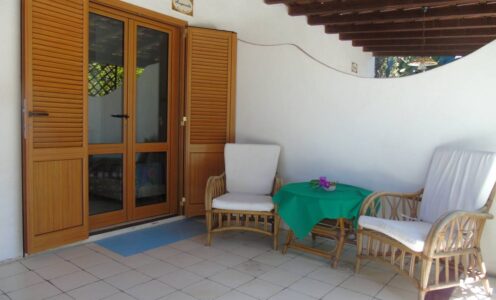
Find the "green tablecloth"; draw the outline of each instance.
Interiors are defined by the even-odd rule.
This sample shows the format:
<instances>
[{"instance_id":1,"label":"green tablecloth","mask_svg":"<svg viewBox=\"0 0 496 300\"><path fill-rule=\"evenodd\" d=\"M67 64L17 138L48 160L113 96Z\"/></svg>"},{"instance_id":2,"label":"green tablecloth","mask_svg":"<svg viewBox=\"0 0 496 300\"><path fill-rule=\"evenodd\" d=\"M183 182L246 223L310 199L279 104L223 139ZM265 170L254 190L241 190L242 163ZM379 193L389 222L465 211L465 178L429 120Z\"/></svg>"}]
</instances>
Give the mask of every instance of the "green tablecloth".
<instances>
[{"instance_id":1,"label":"green tablecloth","mask_svg":"<svg viewBox=\"0 0 496 300\"><path fill-rule=\"evenodd\" d=\"M311 186L307 181L300 183L293 183L283 186L278 193L273 196L273 202L278 205L278 212L281 217L293 231L297 238L303 238L307 236L315 225L323 219L338 219L340 218L353 219L357 221L360 208L363 201L372 191L349 185L341 184L337 184L336 191L325 191L320 188L316 189Z\"/></svg>"}]
</instances>

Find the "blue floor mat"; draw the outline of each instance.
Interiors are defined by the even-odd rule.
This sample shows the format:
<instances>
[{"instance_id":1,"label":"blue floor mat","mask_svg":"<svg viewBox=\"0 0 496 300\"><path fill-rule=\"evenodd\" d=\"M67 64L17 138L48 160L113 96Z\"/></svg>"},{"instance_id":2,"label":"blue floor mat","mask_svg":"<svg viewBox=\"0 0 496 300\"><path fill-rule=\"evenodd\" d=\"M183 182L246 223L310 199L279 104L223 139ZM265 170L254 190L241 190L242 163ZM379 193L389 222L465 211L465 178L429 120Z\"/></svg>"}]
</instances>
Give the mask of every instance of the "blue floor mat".
<instances>
[{"instance_id":1,"label":"blue floor mat","mask_svg":"<svg viewBox=\"0 0 496 300\"><path fill-rule=\"evenodd\" d=\"M97 244L123 256L130 256L136 254L155 248L206 233L205 223L195 219L185 219L157 226L106 238L96 242Z\"/></svg>"}]
</instances>

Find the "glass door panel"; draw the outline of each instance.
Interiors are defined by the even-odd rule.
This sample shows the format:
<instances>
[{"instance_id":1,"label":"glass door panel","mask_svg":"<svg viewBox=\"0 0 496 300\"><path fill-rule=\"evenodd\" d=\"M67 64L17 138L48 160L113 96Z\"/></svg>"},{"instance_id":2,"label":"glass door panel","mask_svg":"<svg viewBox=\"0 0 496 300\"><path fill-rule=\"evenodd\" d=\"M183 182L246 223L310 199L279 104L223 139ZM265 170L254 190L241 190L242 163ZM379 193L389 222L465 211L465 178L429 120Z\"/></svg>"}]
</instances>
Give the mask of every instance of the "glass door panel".
<instances>
[{"instance_id":1,"label":"glass door panel","mask_svg":"<svg viewBox=\"0 0 496 300\"><path fill-rule=\"evenodd\" d=\"M137 26L136 88L136 143L154 143L167 141L168 70L169 44L169 34L164 32L141 26Z\"/></svg>"},{"instance_id":2,"label":"glass door panel","mask_svg":"<svg viewBox=\"0 0 496 300\"><path fill-rule=\"evenodd\" d=\"M119 154L106 154L102 155L89 155L89 206L90 216L121 210L124 208L123 197L123 155Z\"/></svg>"},{"instance_id":3,"label":"glass door panel","mask_svg":"<svg viewBox=\"0 0 496 300\"><path fill-rule=\"evenodd\" d=\"M126 188L128 170L126 170L128 156L126 152L127 129L127 93L128 85L126 81L127 64L128 24L127 19L120 17L109 12L98 11L89 13L89 42L88 65L88 126L89 178L88 183L89 195L90 227L92 229L103 227L127 221L127 202L128 196Z\"/></svg>"},{"instance_id":4,"label":"glass door panel","mask_svg":"<svg viewBox=\"0 0 496 300\"><path fill-rule=\"evenodd\" d=\"M89 50L88 91L88 114L89 118L88 133L90 144L116 144L124 142L123 141L124 97L124 23L125 22L90 12Z\"/></svg>"},{"instance_id":5,"label":"glass door panel","mask_svg":"<svg viewBox=\"0 0 496 300\"><path fill-rule=\"evenodd\" d=\"M151 152L147 153L136 153L136 175L135 179L136 183L135 195L136 199L136 207L138 207L166 202L166 187L167 177L166 172L167 168L166 163L167 165L166 153L156 152Z\"/></svg>"},{"instance_id":6,"label":"glass door panel","mask_svg":"<svg viewBox=\"0 0 496 300\"><path fill-rule=\"evenodd\" d=\"M169 178L168 153L169 91L170 72L169 59L170 54L169 47L170 33L161 27L135 22L134 27L136 47L135 52L135 78L134 84L135 88L134 117L134 163L135 169L134 204L134 218L164 214L169 211L168 190L167 182Z\"/></svg>"}]
</instances>

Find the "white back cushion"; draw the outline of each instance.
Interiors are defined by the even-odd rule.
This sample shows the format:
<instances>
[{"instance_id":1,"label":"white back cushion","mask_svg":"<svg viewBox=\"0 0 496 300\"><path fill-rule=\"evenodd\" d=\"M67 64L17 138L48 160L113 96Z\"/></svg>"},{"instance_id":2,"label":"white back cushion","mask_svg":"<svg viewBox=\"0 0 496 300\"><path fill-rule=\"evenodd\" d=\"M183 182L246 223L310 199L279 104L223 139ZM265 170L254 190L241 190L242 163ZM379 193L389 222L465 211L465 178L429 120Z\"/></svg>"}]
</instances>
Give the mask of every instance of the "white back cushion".
<instances>
[{"instance_id":1,"label":"white back cushion","mask_svg":"<svg viewBox=\"0 0 496 300\"><path fill-rule=\"evenodd\" d=\"M280 146L276 145L233 144L225 144L225 151L226 188L229 193L246 193L251 194L266 195L271 193L277 168L280 150Z\"/></svg>"},{"instance_id":2,"label":"white back cushion","mask_svg":"<svg viewBox=\"0 0 496 300\"><path fill-rule=\"evenodd\" d=\"M490 194L496 180L496 153L463 150L447 148L439 148L434 153L427 177L419 216L422 221L434 223L441 215L447 212L455 210L475 211L481 208L486 202Z\"/></svg>"}]
</instances>

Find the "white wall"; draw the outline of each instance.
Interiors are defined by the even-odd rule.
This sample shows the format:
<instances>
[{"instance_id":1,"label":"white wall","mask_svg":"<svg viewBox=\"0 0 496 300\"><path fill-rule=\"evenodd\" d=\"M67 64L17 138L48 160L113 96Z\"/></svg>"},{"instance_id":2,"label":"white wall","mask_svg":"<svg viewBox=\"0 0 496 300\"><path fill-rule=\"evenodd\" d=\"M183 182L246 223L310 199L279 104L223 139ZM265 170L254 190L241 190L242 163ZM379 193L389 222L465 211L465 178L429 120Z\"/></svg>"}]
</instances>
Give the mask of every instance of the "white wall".
<instances>
[{"instance_id":1,"label":"white wall","mask_svg":"<svg viewBox=\"0 0 496 300\"><path fill-rule=\"evenodd\" d=\"M401 191L415 191L423 185L429 161L435 147L450 144L471 148L496 151L496 54L496 41L484 48L464 58L450 64L419 75L397 79L362 79L340 74L319 66L291 48L271 49L241 45L239 51L244 60L240 62L238 76L237 123L237 141L278 143L283 147L280 169L282 176L289 181L309 180L324 175L341 182L358 185L374 190ZM483 248L489 270L496 274L496 257L489 255L496 250L496 221L491 221L486 228ZM265 67L268 63L287 67L283 69Z\"/></svg>"},{"instance_id":2,"label":"white wall","mask_svg":"<svg viewBox=\"0 0 496 300\"><path fill-rule=\"evenodd\" d=\"M22 219L21 214L22 208L21 185L21 81L20 58L20 1L8 0L10 1L0 1L0 86L0 162L0 260L19 256L22 252Z\"/></svg>"}]
</instances>

